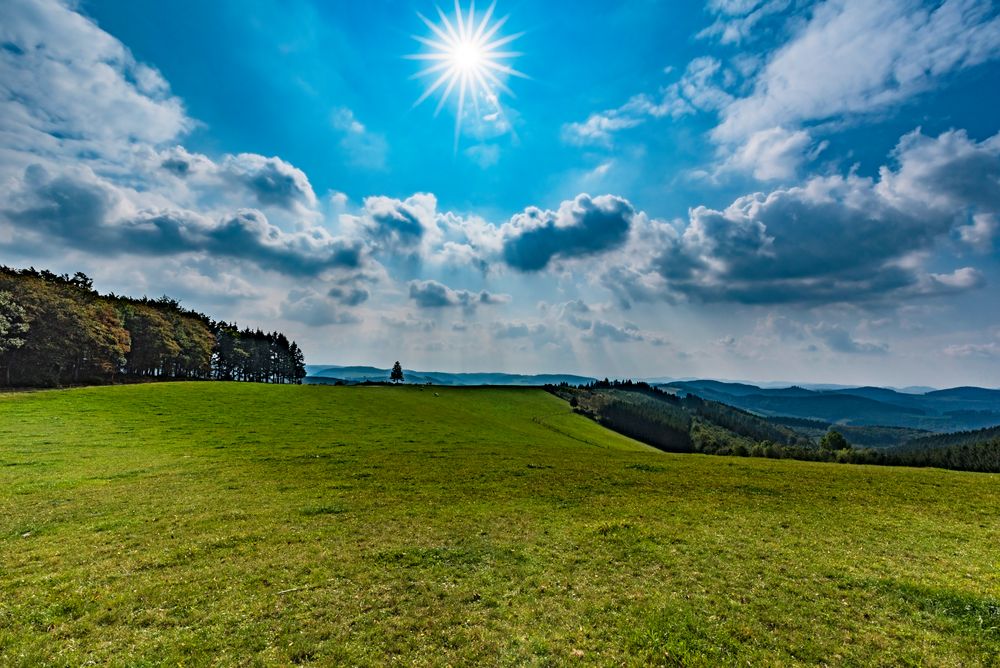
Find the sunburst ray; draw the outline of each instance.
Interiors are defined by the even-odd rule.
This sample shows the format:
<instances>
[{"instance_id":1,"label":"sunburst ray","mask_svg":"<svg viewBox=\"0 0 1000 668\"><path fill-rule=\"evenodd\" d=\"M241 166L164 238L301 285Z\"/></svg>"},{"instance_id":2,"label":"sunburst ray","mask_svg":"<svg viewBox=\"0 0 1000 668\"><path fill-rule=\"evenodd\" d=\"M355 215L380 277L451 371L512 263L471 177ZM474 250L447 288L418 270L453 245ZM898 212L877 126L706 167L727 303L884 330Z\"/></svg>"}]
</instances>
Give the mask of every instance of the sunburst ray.
<instances>
[{"instance_id":1,"label":"sunburst ray","mask_svg":"<svg viewBox=\"0 0 1000 668\"><path fill-rule=\"evenodd\" d=\"M430 82L413 106L418 106L440 90L440 96L434 112L437 116L454 92L457 99L457 111L455 131L455 147L457 148L468 103L478 119L494 116L505 116L499 101L499 92L514 98L514 93L503 79L508 77L531 78L512 67L507 62L523 54L509 49L508 45L520 38L524 33L500 36L499 31L507 23L509 16L496 19L496 1L491 2L483 14L477 17L475 2L471 1L467 11L462 8L461 0L455 0L454 15L449 17L440 6L434 7L440 20L437 24L418 12L418 16L431 32L426 36L412 36L416 41L427 49L421 53L409 55L409 59L425 62L426 66L411 77L417 79L431 77ZM484 102L488 106L484 112L480 109Z\"/></svg>"}]
</instances>

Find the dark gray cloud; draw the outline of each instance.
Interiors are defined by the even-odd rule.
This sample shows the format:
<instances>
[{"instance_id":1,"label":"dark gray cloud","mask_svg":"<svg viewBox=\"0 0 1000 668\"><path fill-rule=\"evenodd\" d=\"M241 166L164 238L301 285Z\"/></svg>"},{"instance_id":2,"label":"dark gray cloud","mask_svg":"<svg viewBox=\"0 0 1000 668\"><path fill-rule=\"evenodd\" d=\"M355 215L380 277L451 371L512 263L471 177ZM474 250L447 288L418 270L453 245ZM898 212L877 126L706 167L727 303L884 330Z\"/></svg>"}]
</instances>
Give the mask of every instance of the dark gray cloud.
<instances>
[{"instance_id":1,"label":"dark gray cloud","mask_svg":"<svg viewBox=\"0 0 1000 668\"><path fill-rule=\"evenodd\" d=\"M344 306L356 306L361 304L368 300L371 295L370 291L366 288L358 286L335 286L328 291L328 296Z\"/></svg>"},{"instance_id":2,"label":"dark gray cloud","mask_svg":"<svg viewBox=\"0 0 1000 668\"><path fill-rule=\"evenodd\" d=\"M436 204L435 196L424 194L417 194L405 200L401 200L385 197L370 197L365 199L364 206L365 210L364 225L370 237L380 249L410 252L417 250L425 236L435 226Z\"/></svg>"},{"instance_id":3,"label":"dark gray cloud","mask_svg":"<svg viewBox=\"0 0 1000 668\"><path fill-rule=\"evenodd\" d=\"M412 281L409 285L409 296L420 308L443 308L460 307L467 310L473 310L480 305L495 305L511 302L510 295L495 294L484 290L477 293L464 290L455 290L441 283L431 280L424 281Z\"/></svg>"},{"instance_id":4,"label":"dark gray cloud","mask_svg":"<svg viewBox=\"0 0 1000 668\"><path fill-rule=\"evenodd\" d=\"M625 242L636 211L629 202L621 198L607 195L593 198L583 193L571 201L564 202L557 211L544 210L532 207L517 215L504 228L503 258L508 265L522 271L538 271L543 269L555 258L570 258L600 253L620 246Z\"/></svg>"},{"instance_id":5,"label":"dark gray cloud","mask_svg":"<svg viewBox=\"0 0 1000 668\"><path fill-rule=\"evenodd\" d=\"M161 163L161 167L166 170L178 176L183 177L187 176L190 173L192 166L191 162L182 158L176 157L167 157Z\"/></svg>"},{"instance_id":6,"label":"dark gray cloud","mask_svg":"<svg viewBox=\"0 0 1000 668\"><path fill-rule=\"evenodd\" d=\"M666 239L647 265L616 267L604 273L604 283L624 302L653 299L742 302L751 304L820 303L882 299L889 295L905 296L953 293L982 286L982 274L965 266L948 275L926 274L920 258L950 236L958 238L975 214L995 215L1000 209L1000 135L981 143L972 142L963 132L949 132L935 139L915 133L903 138L894 154L898 168L883 167L878 181L854 175L815 178L798 187L742 197L724 210L695 207L682 234ZM981 225L967 237L982 245L981 232L990 229Z\"/></svg>"},{"instance_id":7,"label":"dark gray cloud","mask_svg":"<svg viewBox=\"0 0 1000 668\"><path fill-rule=\"evenodd\" d=\"M107 255L130 253L145 255L169 255L198 252L249 261L262 268L292 275L315 275L332 268L358 268L363 262L361 244L330 236L319 227L307 232L286 232L271 224L260 211L241 210L214 221L185 210L131 211L117 190L87 170L51 175L41 167L33 166L26 169L23 188L12 197L11 206L0 212L17 229L13 245L36 247L66 246Z\"/></svg>"},{"instance_id":8,"label":"dark gray cloud","mask_svg":"<svg viewBox=\"0 0 1000 668\"><path fill-rule=\"evenodd\" d=\"M312 207L316 204L316 197L305 173L277 157L268 158L254 154L240 154L227 157L221 165L222 175L227 179L242 186L252 193L261 206L272 206L293 211L297 206Z\"/></svg>"}]
</instances>

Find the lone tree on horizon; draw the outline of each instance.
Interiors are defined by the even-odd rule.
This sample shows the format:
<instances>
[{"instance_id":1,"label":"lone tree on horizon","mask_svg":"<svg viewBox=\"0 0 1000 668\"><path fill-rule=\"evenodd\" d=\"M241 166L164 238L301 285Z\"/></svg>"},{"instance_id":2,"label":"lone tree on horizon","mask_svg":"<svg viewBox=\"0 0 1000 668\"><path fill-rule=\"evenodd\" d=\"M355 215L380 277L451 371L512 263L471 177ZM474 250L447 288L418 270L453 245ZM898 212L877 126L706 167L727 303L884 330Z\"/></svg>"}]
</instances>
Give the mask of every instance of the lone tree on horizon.
<instances>
[{"instance_id":1,"label":"lone tree on horizon","mask_svg":"<svg viewBox=\"0 0 1000 668\"><path fill-rule=\"evenodd\" d=\"M838 431L831 429L823 436L820 442L821 449L831 451L850 450L852 447L843 435Z\"/></svg>"},{"instance_id":2,"label":"lone tree on horizon","mask_svg":"<svg viewBox=\"0 0 1000 668\"><path fill-rule=\"evenodd\" d=\"M391 371L390 379L393 383L404 382L404 376L402 368L400 362L396 361Z\"/></svg>"}]
</instances>

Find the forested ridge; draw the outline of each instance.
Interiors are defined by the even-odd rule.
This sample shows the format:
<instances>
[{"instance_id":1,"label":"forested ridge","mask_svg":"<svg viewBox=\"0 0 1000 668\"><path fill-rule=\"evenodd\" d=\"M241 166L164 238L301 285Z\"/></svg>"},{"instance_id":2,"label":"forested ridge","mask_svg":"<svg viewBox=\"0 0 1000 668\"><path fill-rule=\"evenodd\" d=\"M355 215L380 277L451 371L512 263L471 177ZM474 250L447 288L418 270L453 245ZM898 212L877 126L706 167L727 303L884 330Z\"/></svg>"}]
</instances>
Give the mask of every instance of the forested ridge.
<instances>
[{"instance_id":1,"label":"forested ridge","mask_svg":"<svg viewBox=\"0 0 1000 668\"><path fill-rule=\"evenodd\" d=\"M305 376L304 356L297 344L282 333L243 328L182 307L179 302L166 296L156 299L98 294L90 277L78 272L72 276L32 268L19 270L0 265L0 385L12 387L49 387L141 380L222 380L273 383L300 383Z\"/></svg>"},{"instance_id":2,"label":"forested ridge","mask_svg":"<svg viewBox=\"0 0 1000 668\"><path fill-rule=\"evenodd\" d=\"M1000 472L1000 427L959 433L930 435L913 430L881 427L845 428L814 420L764 418L717 401L709 401L692 394L680 397L641 382L605 380L579 387L549 386L551 392L569 401L575 410L616 431L668 452L764 457L844 463L933 467L982 472ZM878 448L865 447L864 441L881 431L921 434L892 447Z\"/></svg>"}]
</instances>

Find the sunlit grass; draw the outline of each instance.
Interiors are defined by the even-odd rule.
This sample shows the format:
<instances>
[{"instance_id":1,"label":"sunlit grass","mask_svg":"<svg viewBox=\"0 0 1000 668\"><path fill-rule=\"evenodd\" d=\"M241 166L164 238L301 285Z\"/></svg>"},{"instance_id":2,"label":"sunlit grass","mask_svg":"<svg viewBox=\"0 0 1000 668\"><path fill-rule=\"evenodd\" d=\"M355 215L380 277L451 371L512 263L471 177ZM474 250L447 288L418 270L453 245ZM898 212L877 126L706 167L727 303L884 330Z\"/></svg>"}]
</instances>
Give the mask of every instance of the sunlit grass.
<instances>
[{"instance_id":1,"label":"sunlit grass","mask_svg":"<svg viewBox=\"0 0 1000 668\"><path fill-rule=\"evenodd\" d=\"M289 664L364 665L587 664L746 665L997 665L1000 637L1000 476L662 454L599 428L541 390L273 387L205 383L104 388L0 396L0 665Z\"/></svg>"}]
</instances>

